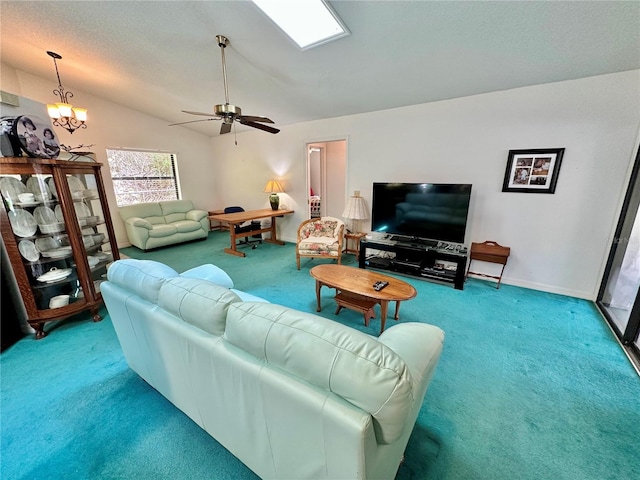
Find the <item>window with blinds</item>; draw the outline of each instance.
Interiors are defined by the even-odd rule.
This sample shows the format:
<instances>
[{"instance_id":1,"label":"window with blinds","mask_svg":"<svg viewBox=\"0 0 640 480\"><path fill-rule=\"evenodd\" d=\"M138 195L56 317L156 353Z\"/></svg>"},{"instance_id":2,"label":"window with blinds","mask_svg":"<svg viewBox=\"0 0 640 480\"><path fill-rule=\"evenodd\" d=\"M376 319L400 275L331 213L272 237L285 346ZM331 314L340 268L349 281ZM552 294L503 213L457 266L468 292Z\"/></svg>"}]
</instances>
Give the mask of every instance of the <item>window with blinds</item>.
<instances>
[{"instance_id":1,"label":"window with blinds","mask_svg":"<svg viewBox=\"0 0 640 480\"><path fill-rule=\"evenodd\" d=\"M140 203L170 200L175 200L180 198L178 183L176 155L171 153L140 151L120 149L107 149L107 156L115 194L118 206L122 206Z\"/></svg>"}]
</instances>

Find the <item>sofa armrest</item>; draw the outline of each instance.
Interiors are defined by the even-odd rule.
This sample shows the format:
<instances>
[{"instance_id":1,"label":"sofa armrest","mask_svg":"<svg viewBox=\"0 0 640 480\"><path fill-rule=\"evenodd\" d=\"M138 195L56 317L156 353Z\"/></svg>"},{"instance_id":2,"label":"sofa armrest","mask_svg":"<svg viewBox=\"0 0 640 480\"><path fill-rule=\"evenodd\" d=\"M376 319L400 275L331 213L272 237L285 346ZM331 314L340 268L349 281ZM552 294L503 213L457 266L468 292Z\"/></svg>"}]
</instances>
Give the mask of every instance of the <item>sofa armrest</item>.
<instances>
[{"instance_id":1,"label":"sofa armrest","mask_svg":"<svg viewBox=\"0 0 640 480\"><path fill-rule=\"evenodd\" d=\"M181 273L181 276L206 280L216 284L230 289L234 287L233 281L225 271L214 265L210 264L204 264Z\"/></svg>"},{"instance_id":2,"label":"sofa armrest","mask_svg":"<svg viewBox=\"0 0 640 480\"><path fill-rule=\"evenodd\" d=\"M136 227L140 227L144 228L148 230L152 230L153 227L151 223L144 219L139 217L130 217L124 222L128 225Z\"/></svg>"},{"instance_id":3,"label":"sofa armrest","mask_svg":"<svg viewBox=\"0 0 640 480\"><path fill-rule=\"evenodd\" d=\"M444 332L436 326L414 322L396 325L386 330L378 337L378 341L388 347L403 359L408 368L412 378L414 392L420 392L423 387L425 391L434 372L442 351L444 339Z\"/></svg>"},{"instance_id":4,"label":"sofa armrest","mask_svg":"<svg viewBox=\"0 0 640 480\"><path fill-rule=\"evenodd\" d=\"M191 210L186 213L186 219L189 220L193 220L198 222L202 220L204 218L208 216L208 212L201 210Z\"/></svg>"}]
</instances>

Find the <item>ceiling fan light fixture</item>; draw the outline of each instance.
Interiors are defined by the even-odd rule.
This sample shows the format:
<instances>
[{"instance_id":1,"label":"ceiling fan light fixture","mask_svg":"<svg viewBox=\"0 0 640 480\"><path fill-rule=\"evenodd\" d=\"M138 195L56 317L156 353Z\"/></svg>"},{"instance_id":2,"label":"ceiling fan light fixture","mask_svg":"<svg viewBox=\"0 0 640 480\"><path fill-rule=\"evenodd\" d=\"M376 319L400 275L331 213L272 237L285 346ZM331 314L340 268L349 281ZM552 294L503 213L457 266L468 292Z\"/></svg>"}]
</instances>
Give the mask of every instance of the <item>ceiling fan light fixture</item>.
<instances>
[{"instance_id":1,"label":"ceiling fan light fixture","mask_svg":"<svg viewBox=\"0 0 640 480\"><path fill-rule=\"evenodd\" d=\"M318 46L349 35L349 31L336 13L325 0L251 0L255 5L265 14L288 36L303 50Z\"/></svg>"},{"instance_id":2,"label":"ceiling fan light fixture","mask_svg":"<svg viewBox=\"0 0 640 480\"><path fill-rule=\"evenodd\" d=\"M280 130L271 126L263 125L263 123L269 123L274 124L273 120L263 116L258 116L242 115L241 108L229 103L226 69L225 53L225 49L230 43L227 37L223 35L216 35L216 40L221 51L222 68L225 96L225 104L218 104L213 107L215 118L176 123L169 125L172 126L203 121L218 120L222 120L220 135L229 133L232 129L232 124L235 122L273 134L277 134ZM210 117L209 113L196 112L183 110L183 112L193 115L205 116Z\"/></svg>"}]
</instances>

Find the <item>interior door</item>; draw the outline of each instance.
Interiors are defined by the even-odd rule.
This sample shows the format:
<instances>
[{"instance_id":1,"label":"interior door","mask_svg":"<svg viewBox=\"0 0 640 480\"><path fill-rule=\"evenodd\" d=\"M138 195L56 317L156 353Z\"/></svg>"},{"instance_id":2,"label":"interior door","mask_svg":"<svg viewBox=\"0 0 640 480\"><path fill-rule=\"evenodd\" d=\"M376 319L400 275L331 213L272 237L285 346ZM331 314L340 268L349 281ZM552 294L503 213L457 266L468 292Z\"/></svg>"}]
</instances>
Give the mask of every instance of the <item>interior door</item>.
<instances>
[{"instance_id":1,"label":"interior door","mask_svg":"<svg viewBox=\"0 0 640 480\"><path fill-rule=\"evenodd\" d=\"M309 142L305 145L307 168L307 184L309 211L309 218L316 216L332 216L340 219L346 200L346 177L347 143L345 139L323 141ZM313 202L319 202L319 206Z\"/></svg>"},{"instance_id":2,"label":"interior door","mask_svg":"<svg viewBox=\"0 0 640 480\"><path fill-rule=\"evenodd\" d=\"M326 172L325 153L325 149L324 145L317 144L308 146L308 167L309 177L308 181L309 187L309 218L318 218L323 216L323 204L322 199L326 197L325 178Z\"/></svg>"}]
</instances>

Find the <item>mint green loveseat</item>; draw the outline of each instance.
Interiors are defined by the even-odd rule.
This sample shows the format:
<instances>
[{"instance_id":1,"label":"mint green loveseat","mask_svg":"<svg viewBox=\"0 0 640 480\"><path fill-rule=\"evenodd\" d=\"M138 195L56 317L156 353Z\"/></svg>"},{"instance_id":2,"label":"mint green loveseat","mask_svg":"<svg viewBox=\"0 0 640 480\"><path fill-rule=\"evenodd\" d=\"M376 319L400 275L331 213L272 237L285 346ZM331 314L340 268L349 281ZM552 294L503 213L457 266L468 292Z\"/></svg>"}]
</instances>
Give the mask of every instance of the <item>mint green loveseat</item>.
<instances>
[{"instance_id":1,"label":"mint green loveseat","mask_svg":"<svg viewBox=\"0 0 640 480\"><path fill-rule=\"evenodd\" d=\"M196 209L190 200L176 200L153 203L143 203L120 207L119 213L124 222L127 235L131 244L143 250L147 250L178 243L194 240L207 238L209 229L208 212Z\"/></svg>"},{"instance_id":2,"label":"mint green loveseat","mask_svg":"<svg viewBox=\"0 0 640 480\"><path fill-rule=\"evenodd\" d=\"M204 265L180 274L165 265L151 261L123 259L115 262L108 271L108 280L101 285L101 292L129 367L200 426L262 479L335 479L394 479L442 350L444 335L438 327L420 323L402 323L392 326L377 338L322 317L274 304L234 289L229 275L213 265ZM313 289L308 292L311 305Z\"/></svg>"}]
</instances>

